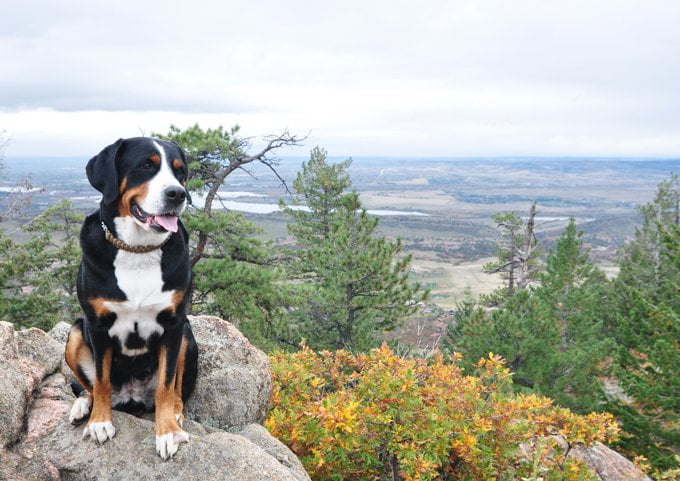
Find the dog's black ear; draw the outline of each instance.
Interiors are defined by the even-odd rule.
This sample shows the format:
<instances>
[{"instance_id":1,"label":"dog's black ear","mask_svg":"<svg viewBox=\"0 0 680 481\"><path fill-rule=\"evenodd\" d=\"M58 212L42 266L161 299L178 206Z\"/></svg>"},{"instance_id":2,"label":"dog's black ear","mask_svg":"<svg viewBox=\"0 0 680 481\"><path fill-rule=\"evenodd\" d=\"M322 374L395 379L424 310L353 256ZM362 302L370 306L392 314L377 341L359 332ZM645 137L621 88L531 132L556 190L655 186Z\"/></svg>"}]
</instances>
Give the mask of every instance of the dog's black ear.
<instances>
[{"instance_id":1,"label":"dog's black ear","mask_svg":"<svg viewBox=\"0 0 680 481\"><path fill-rule=\"evenodd\" d=\"M106 204L112 204L118 198L119 192L117 168L116 162L120 148L125 140L120 139L119 140L103 149L98 155L89 160L86 169L86 174L91 185L103 194L103 202Z\"/></svg>"}]
</instances>

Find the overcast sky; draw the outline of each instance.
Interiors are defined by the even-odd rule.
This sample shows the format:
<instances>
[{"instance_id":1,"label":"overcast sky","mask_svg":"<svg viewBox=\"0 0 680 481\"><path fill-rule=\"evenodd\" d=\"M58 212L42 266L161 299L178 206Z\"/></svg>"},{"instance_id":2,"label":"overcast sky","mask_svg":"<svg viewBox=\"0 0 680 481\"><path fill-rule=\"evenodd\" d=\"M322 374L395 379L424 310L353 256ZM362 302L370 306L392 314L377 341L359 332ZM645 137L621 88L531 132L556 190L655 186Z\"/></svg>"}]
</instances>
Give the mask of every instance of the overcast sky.
<instances>
[{"instance_id":1,"label":"overcast sky","mask_svg":"<svg viewBox=\"0 0 680 481\"><path fill-rule=\"evenodd\" d=\"M285 130L301 134L311 132L307 147L287 154L304 156L316 143L326 147L331 155L434 156L517 155L680 156L680 1L523 0L363 1L174 1L118 0L114 2L25 0L5 5L0 16L0 127L12 136L5 155L92 155L117 138L166 130L172 122L184 128L198 121L204 127L239 123L245 135L260 136Z\"/></svg>"}]
</instances>

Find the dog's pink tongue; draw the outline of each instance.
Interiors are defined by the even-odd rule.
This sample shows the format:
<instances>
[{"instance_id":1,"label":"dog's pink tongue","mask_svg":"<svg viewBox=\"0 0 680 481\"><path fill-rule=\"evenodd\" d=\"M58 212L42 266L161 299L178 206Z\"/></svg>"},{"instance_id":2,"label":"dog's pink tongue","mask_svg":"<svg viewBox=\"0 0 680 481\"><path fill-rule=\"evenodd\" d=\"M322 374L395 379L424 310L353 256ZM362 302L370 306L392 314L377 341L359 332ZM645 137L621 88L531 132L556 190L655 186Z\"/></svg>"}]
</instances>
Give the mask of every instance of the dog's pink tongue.
<instances>
[{"instance_id":1,"label":"dog's pink tongue","mask_svg":"<svg viewBox=\"0 0 680 481\"><path fill-rule=\"evenodd\" d=\"M171 215L154 215L153 217L154 221L167 230L173 232L177 232L178 228L178 220L177 216Z\"/></svg>"}]
</instances>

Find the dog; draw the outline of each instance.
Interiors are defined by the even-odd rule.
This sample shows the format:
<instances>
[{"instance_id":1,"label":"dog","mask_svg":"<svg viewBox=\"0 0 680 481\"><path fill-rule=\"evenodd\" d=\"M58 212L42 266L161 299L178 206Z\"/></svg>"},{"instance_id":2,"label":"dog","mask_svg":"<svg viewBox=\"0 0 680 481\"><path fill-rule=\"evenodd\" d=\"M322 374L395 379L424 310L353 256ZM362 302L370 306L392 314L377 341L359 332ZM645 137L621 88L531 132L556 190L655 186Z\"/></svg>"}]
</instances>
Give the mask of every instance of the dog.
<instances>
[{"instance_id":1,"label":"dog","mask_svg":"<svg viewBox=\"0 0 680 481\"><path fill-rule=\"evenodd\" d=\"M88 162L86 172L90 184L102 193L101 208L86 218L80 234L80 242L83 255L77 278L77 292L85 317L76 321L69 332L65 357L78 382L74 384L74 392L79 395L73 405L69 417L71 424L79 424L88 419L82 435L102 443L113 438L116 431L112 423L112 408L137 414L155 409L156 452L166 461L177 452L180 443L188 441L188 434L182 430L184 404L193 391L197 373L198 348L185 313L187 299L190 294L191 278L187 232L178 218L191 200L185 185L188 173L185 155L177 144L153 138L140 137L119 140L105 148Z\"/></svg>"}]
</instances>

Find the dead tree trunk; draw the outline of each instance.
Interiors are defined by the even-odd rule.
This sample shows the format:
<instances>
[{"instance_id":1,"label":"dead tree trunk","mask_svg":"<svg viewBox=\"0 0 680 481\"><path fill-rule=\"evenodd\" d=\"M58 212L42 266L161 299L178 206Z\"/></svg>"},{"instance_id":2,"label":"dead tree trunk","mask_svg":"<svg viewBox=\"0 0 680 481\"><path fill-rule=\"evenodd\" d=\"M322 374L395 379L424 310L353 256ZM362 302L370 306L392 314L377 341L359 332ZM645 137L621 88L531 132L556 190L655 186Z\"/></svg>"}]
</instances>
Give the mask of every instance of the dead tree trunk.
<instances>
[{"instance_id":1,"label":"dead tree trunk","mask_svg":"<svg viewBox=\"0 0 680 481\"><path fill-rule=\"evenodd\" d=\"M517 291L526 288L530 280L531 269L530 260L533 252L538 244L535 235L535 219L537 212L535 202L531 207L529 213L529 217L526 224L524 239L524 243L521 248L517 253L516 258L516 264L518 267L518 273L516 279L516 283Z\"/></svg>"},{"instance_id":2,"label":"dead tree trunk","mask_svg":"<svg viewBox=\"0 0 680 481\"><path fill-rule=\"evenodd\" d=\"M529 216L526 224L521 223L516 216L514 220L506 222L501 222L498 227L504 229L509 240L508 255L508 260L502 264L494 266L491 270L487 271L493 273L503 272L507 273L508 279L508 285L507 292L508 296L512 296L515 292L526 288L530 282L533 267L531 262L538 244L535 234L536 203L533 203L529 211Z\"/></svg>"}]
</instances>

